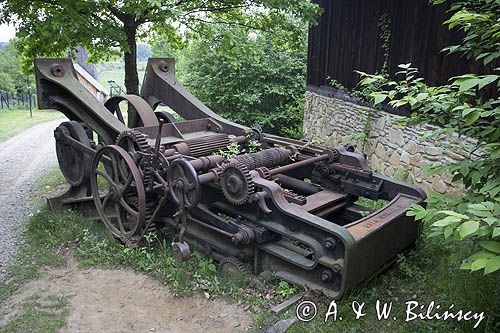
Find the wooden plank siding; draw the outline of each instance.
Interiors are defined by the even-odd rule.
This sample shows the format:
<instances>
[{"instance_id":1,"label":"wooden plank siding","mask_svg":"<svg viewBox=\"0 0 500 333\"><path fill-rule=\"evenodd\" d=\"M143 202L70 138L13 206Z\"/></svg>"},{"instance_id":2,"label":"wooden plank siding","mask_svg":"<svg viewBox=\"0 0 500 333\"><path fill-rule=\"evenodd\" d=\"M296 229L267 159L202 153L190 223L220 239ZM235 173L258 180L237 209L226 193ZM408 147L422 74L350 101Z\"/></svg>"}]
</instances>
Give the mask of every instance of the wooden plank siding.
<instances>
[{"instance_id":1,"label":"wooden plank siding","mask_svg":"<svg viewBox=\"0 0 500 333\"><path fill-rule=\"evenodd\" d=\"M403 63L412 63L413 67L418 67L421 74L429 85L445 84L448 78L468 72L481 73L486 71L480 64L470 61L459 55L446 55L440 51L446 46L458 43L461 39L461 33L449 30L442 23L451 16L445 5L435 6L428 5L428 0L315 0L324 10L318 24L309 29L307 84L315 86L328 86L332 77L347 88L354 88L359 80L355 70L374 73L382 69L384 61L379 25L380 17L386 12L390 18L389 74L393 77L398 70L397 65Z\"/></svg>"}]
</instances>

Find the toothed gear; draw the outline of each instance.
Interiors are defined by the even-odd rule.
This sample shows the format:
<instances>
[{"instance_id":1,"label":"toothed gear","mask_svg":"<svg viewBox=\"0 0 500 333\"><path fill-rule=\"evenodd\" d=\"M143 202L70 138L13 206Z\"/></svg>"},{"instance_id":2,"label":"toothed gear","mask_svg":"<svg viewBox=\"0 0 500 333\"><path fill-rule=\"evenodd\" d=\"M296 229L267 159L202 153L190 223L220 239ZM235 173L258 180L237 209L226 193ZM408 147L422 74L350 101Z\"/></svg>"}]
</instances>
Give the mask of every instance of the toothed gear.
<instances>
[{"instance_id":1,"label":"toothed gear","mask_svg":"<svg viewBox=\"0 0 500 333\"><path fill-rule=\"evenodd\" d=\"M143 174L143 182L146 186L147 190L153 174L152 164L153 152L153 148L148 143L149 136L143 133L133 129L120 133L115 143L126 150L138 164Z\"/></svg>"},{"instance_id":2,"label":"toothed gear","mask_svg":"<svg viewBox=\"0 0 500 333\"><path fill-rule=\"evenodd\" d=\"M254 191L255 187L252 177L248 168L244 164L237 162L233 162L225 165L223 168L220 178L220 182L223 193L226 199L231 203L235 205L241 205L247 202L249 198Z\"/></svg>"},{"instance_id":3,"label":"toothed gear","mask_svg":"<svg viewBox=\"0 0 500 333\"><path fill-rule=\"evenodd\" d=\"M257 140L255 141L260 141L262 137L262 133L263 131L261 125L257 124L255 124L251 126L252 134L252 139Z\"/></svg>"},{"instance_id":4,"label":"toothed gear","mask_svg":"<svg viewBox=\"0 0 500 333\"><path fill-rule=\"evenodd\" d=\"M130 129L130 130L120 133L115 144L123 148L131 154L135 161L139 161L140 156L141 155L137 153L148 153L153 149L148 143L149 136L143 133L136 130Z\"/></svg>"},{"instance_id":5,"label":"toothed gear","mask_svg":"<svg viewBox=\"0 0 500 333\"><path fill-rule=\"evenodd\" d=\"M215 168L211 170L210 171L214 173L216 178L215 181L216 182L220 181L223 169L219 167L218 167L216 168Z\"/></svg>"},{"instance_id":6,"label":"toothed gear","mask_svg":"<svg viewBox=\"0 0 500 333\"><path fill-rule=\"evenodd\" d=\"M265 167L261 167L256 169L255 169L261 178L269 180L271 178L269 169Z\"/></svg>"},{"instance_id":7,"label":"toothed gear","mask_svg":"<svg viewBox=\"0 0 500 333\"><path fill-rule=\"evenodd\" d=\"M233 275L236 273L245 273L247 270L245 264L241 262L241 261L234 257L225 257L219 261L219 273L225 275Z\"/></svg>"}]
</instances>

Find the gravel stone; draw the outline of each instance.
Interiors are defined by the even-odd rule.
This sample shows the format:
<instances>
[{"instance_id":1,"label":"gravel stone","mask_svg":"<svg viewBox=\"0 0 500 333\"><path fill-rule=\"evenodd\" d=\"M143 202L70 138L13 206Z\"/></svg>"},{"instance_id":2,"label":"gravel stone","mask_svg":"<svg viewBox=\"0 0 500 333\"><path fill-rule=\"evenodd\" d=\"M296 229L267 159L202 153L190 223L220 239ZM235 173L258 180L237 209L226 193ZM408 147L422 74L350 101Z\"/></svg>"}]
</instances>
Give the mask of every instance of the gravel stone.
<instances>
[{"instance_id":1,"label":"gravel stone","mask_svg":"<svg viewBox=\"0 0 500 333\"><path fill-rule=\"evenodd\" d=\"M64 120L56 120L36 125L0 144L0 283L4 279L6 271L17 249L16 243L25 221L31 216L35 208L32 198L33 192L36 188L36 180L58 163L55 152L55 142L52 131Z\"/></svg>"}]
</instances>

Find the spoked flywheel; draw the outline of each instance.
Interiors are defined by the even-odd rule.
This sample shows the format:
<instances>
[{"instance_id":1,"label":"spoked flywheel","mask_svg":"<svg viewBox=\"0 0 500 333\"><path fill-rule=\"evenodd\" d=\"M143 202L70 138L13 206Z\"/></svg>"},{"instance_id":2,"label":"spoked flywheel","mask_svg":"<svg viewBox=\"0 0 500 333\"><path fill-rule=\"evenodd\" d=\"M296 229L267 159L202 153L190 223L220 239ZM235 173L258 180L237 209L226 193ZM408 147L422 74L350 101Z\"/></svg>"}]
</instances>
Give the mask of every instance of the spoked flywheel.
<instances>
[{"instance_id":1,"label":"spoked flywheel","mask_svg":"<svg viewBox=\"0 0 500 333\"><path fill-rule=\"evenodd\" d=\"M91 187L96 209L103 222L111 233L128 245L133 244L143 230L147 214L145 190L140 172L129 153L119 146L113 145L102 147L96 154L92 162L91 173Z\"/></svg>"}]
</instances>

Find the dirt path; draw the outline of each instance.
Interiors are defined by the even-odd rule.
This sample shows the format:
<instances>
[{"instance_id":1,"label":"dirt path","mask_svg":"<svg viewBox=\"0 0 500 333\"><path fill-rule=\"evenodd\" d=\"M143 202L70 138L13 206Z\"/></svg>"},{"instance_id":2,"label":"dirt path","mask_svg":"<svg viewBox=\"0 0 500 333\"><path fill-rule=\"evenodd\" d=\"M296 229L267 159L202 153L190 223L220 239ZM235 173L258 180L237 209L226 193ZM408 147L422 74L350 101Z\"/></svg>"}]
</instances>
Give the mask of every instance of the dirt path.
<instances>
[{"instance_id":1,"label":"dirt path","mask_svg":"<svg viewBox=\"0 0 500 333\"><path fill-rule=\"evenodd\" d=\"M247 331L251 324L251 315L240 306L232 305L220 300L206 299L202 296L179 298L174 297L167 287L144 275L137 274L129 270L79 269L69 256L65 267L49 270L40 278L23 285L16 294L2 304L0 311L0 327L19 314L25 301L31 297L42 295L42 299L49 299L53 296L69 299L69 313L66 327L63 332L231 332ZM62 119L37 125L22 133L0 144L0 284L6 267L15 252L15 243L23 222L27 219L35 207L32 201L37 179L57 164L53 131Z\"/></svg>"},{"instance_id":2,"label":"dirt path","mask_svg":"<svg viewBox=\"0 0 500 333\"><path fill-rule=\"evenodd\" d=\"M34 208L31 195L34 190L37 179L57 164L53 131L64 119L60 119L36 125L4 142L0 143L0 282L7 266L16 250L15 244L20 228Z\"/></svg>"},{"instance_id":3,"label":"dirt path","mask_svg":"<svg viewBox=\"0 0 500 333\"><path fill-rule=\"evenodd\" d=\"M35 295L47 300L50 296L69 299L69 314L66 327L61 332L168 332L173 333L194 332L236 332L247 331L251 326L250 314L238 306L219 300L208 300L200 296L180 298L174 297L167 288L152 278L123 269L113 270L94 269L82 270L69 258L66 267L50 270L40 279L29 282L3 306L4 316L0 316L0 326L18 314L24 300Z\"/></svg>"}]
</instances>

